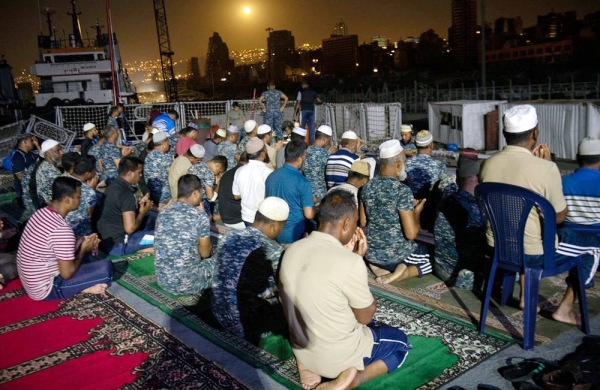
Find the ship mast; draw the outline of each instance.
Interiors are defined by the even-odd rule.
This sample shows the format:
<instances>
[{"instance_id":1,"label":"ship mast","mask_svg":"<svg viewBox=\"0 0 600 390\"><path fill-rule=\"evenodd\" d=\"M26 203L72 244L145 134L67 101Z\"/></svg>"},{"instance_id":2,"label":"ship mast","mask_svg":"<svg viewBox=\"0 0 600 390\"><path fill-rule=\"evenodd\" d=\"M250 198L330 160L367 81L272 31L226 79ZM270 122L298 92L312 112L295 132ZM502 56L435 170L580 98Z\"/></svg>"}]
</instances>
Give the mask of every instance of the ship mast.
<instances>
[{"instance_id":1,"label":"ship mast","mask_svg":"<svg viewBox=\"0 0 600 390\"><path fill-rule=\"evenodd\" d=\"M82 13L76 11L75 0L71 0L72 9L72 13L67 12L72 18L73 33L74 45L76 47L83 47L81 28L79 19L79 15Z\"/></svg>"}]
</instances>

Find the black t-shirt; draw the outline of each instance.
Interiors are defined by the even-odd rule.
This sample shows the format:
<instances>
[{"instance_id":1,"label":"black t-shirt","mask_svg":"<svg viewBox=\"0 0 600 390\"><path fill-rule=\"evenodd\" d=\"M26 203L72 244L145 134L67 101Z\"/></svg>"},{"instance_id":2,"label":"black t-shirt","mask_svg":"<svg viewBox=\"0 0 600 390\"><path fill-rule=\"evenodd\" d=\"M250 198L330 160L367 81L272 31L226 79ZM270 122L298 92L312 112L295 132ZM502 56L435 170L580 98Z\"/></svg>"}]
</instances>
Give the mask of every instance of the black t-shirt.
<instances>
[{"instance_id":1,"label":"black t-shirt","mask_svg":"<svg viewBox=\"0 0 600 390\"><path fill-rule=\"evenodd\" d=\"M102 213L97 225L98 231L105 247L111 247L115 244L122 243L126 234L123 224L123 212L134 211L137 215L137 201L135 197L136 188L120 177L119 177L108 186L105 192L105 199Z\"/></svg>"},{"instance_id":2,"label":"black t-shirt","mask_svg":"<svg viewBox=\"0 0 600 390\"><path fill-rule=\"evenodd\" d=\"M304 89L300 91L301 97L300 104L302 112L303 111L315 111L315 104L314 104L318 97L318 95L315 91L308 89Z\"/></svg>"},{"instance_id":3,"label":"black t-shirt","mask_svg":"<svg viewBox=\"0 0 600 390\"><path fill-rule=\"evenodd\" d=\"M82 141L81 146L81 155L83 156L87 156L90 149L94 144L93 140L89 139L90 138L86 138Z\"/></svg>"},{"instance_id":4,"label":"black t-shirt","mask_svg":"<svg viewBox=\"0 0 600 390\"><path fill-rule=\"evenodd\" d=\"M240 167L240 164L234 168L226 172L222 177L219 183L218 190L218 200L220 216L223 222L229 224L236 224L242 222L241 213L241 200L235 200L232 191L232 187L234 179L235 173Z\"/></svg>"}]
</instances>

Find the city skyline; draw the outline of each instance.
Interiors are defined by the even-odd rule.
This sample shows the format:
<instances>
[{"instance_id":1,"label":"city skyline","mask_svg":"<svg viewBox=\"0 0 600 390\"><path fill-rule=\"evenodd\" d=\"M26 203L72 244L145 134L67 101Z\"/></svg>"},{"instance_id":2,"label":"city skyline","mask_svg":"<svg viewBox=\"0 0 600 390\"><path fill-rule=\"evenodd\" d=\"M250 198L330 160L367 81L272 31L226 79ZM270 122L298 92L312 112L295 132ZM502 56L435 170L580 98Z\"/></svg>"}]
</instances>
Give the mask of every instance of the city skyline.
<instances>
[{"instance_id":1,"label":"city skyline","mask_svg":"<svg viewBox=\"0 0 600 390\"><path fill-rule=\"evenodd\" d=\"M425 4L400 0L373 0L367 3L353 0L330 0L324 5L315 2L299 3L285 0L268 10L263 2L230 0L201 2L189 0L165 1L172 49L175 53L174 59L179 61L193 57L205 58L208 48L208 38L217 31L232 51L267 47L268 27L277 30L290 30L296 38L297 46L304 44L319 45L324 38L328 38L336 23L344 21L348 27L348 33L358 35L360 43L369 41L373 36L382 35L394 41L411 36L418 36L432 27L440 37L447 38L451 22L451 0L433 0ZM47 24L39 14L37 1L3 0L0 15L0 51L14 69L28 68L37 58L37 36L41 31L47 35ZM148 0L129 0L111 3L113 27L119 41L121 52L124 62L158 59L158 47L152 2ZM575 3L565 0L522 2L506 1L501 4L486 2L486 21L490 23L500 17L522 17L524 26L535 25L538 16L553 12L576 11L578 18L600 9L596 1L582 0ZM104 3L92 0L77 0L77 9L83 12L80 18L84 39L95 34L90 27L99 19L101 25L106 25ZM46 7L54 8L53 20L58 38L70 33L71 23L68 14L70 4L68 0L41 0L40 4L42 9ZM480 22L480 1L477 1L477 17ZM250 7L250 14L243 14L243 7Z\"/></svg>"}]
</instances>

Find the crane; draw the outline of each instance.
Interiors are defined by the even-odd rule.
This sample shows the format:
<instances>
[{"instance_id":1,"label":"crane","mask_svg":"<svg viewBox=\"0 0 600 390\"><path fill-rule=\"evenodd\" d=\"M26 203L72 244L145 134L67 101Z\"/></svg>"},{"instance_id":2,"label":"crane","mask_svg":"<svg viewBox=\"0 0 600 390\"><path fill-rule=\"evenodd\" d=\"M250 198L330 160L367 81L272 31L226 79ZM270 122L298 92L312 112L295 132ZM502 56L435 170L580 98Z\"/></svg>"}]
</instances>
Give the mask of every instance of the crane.
<instances>
[{"instance_id":1,"label":"crane","mask_svg":"<svg viewBox=\"0 0 600 390\"><path fill-rule=\"evenodd\" d=\"M177 81L175 77L172 58L174 54L171 48L166 13L165 3L164 0L153 0L160 55L162 72L165 89L165 93L168 101L173 102L178 100Z\"/></svg>"}]
</instances>

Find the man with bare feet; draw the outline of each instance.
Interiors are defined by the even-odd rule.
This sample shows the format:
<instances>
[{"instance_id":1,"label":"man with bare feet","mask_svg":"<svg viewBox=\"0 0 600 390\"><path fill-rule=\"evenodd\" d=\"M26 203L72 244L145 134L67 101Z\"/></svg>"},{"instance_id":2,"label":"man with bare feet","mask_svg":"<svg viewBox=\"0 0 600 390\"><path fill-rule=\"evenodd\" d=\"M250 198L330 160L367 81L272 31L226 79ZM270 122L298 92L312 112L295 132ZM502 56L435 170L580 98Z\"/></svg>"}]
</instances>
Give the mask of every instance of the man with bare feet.
<instances>
[{"instance_id":1,"label":"man with bare feet","mask_svg":"<svg viewBox=\"0 0 600 390\"><path fill-rule=\"evenodd\" d=\"M377 304L368 287L368 274L362 258L368 247L366 238L357 225L358 214L353 195L345 190L328 193L321 201L319 212L320 227L318 231L313 231L309 237L296 242L287 249L280 264L279 283L280 298L289 325L293 351L296 358L303 389L339 389L354 388L371 379L399 368L403 363L411 347L404 332L393 327L366 325L372 322ZM321 384L322 377L334 379Z\"/></svg>"},{"instance_id":2,"label":"man with bare feet","mask_svg":"<svg viewBox=\"0 0 600 390\"><path fill-rule=\"evenodd\" d=\"M560 173L556 164L552 162L550 150L546 144L536 145L540 133L535 107L528 105L520 105L511 108L504 113L503 120L504 127L503 132L507 145L503 150L490 158L483 164L480 173L480 182L500 182L524 187L543 195L556 209L556 224L562 223L567 213L567 205L563 193ZM600 256L600 240L593 234L574 231L568 228L558 230L558 245L555 256L557 264L567 261L571 257L582 256L585 286L591 288ZM529 216L525 229L524 244L525 262L534 266L543 264L542 230L539 213L534 208ZM578 323L572 308L575 298L574 291L569 285L559 306L552 315L555 320L574 324ZM488 244L493 246L494 238L489 226L486 233ZM523 301L523 278L521 278L521 299L520 305L523 309L527 303Z\"/></svg>"},{"instance_id":3,"label":"man with bare feet","mask_svg":"<svg viewBox=\"0 0 600 390\"><path fill-rule=\"evenodd\" d=\"M385 284L416 276L421 276L432 272L428 250L425 245L414 241L420 229L420 216L426 200L414 200L410 188L401 182L399 178L404 176L405 158L402 147L398 140L389 140L380 145L380 176L374 178L363 186L360 204L360 225L367 228L366 232L369 242L369 248L365 257L378 282Z\"/></svg>"},{"instance_id":4,"label":"man with bare feet","mask_svg":"<svg viewBox=\"0 0 600 390\"><path fill-rule=\"evenodd\" d=\"M52 202L49 206L36 211L29 220L21 238L17 254L17 265L20 278L29 297L34 300L52 300L68 298L79 292L103 294L112 282L112 263L107 260L90 261L88 254L98 249L99 240L96 234L83 237L76 242L73 231L64 218L68 213L77 209L81 198L81 182L71 177L57 177L52 186Z\"/></svg>"}]
</instances>

